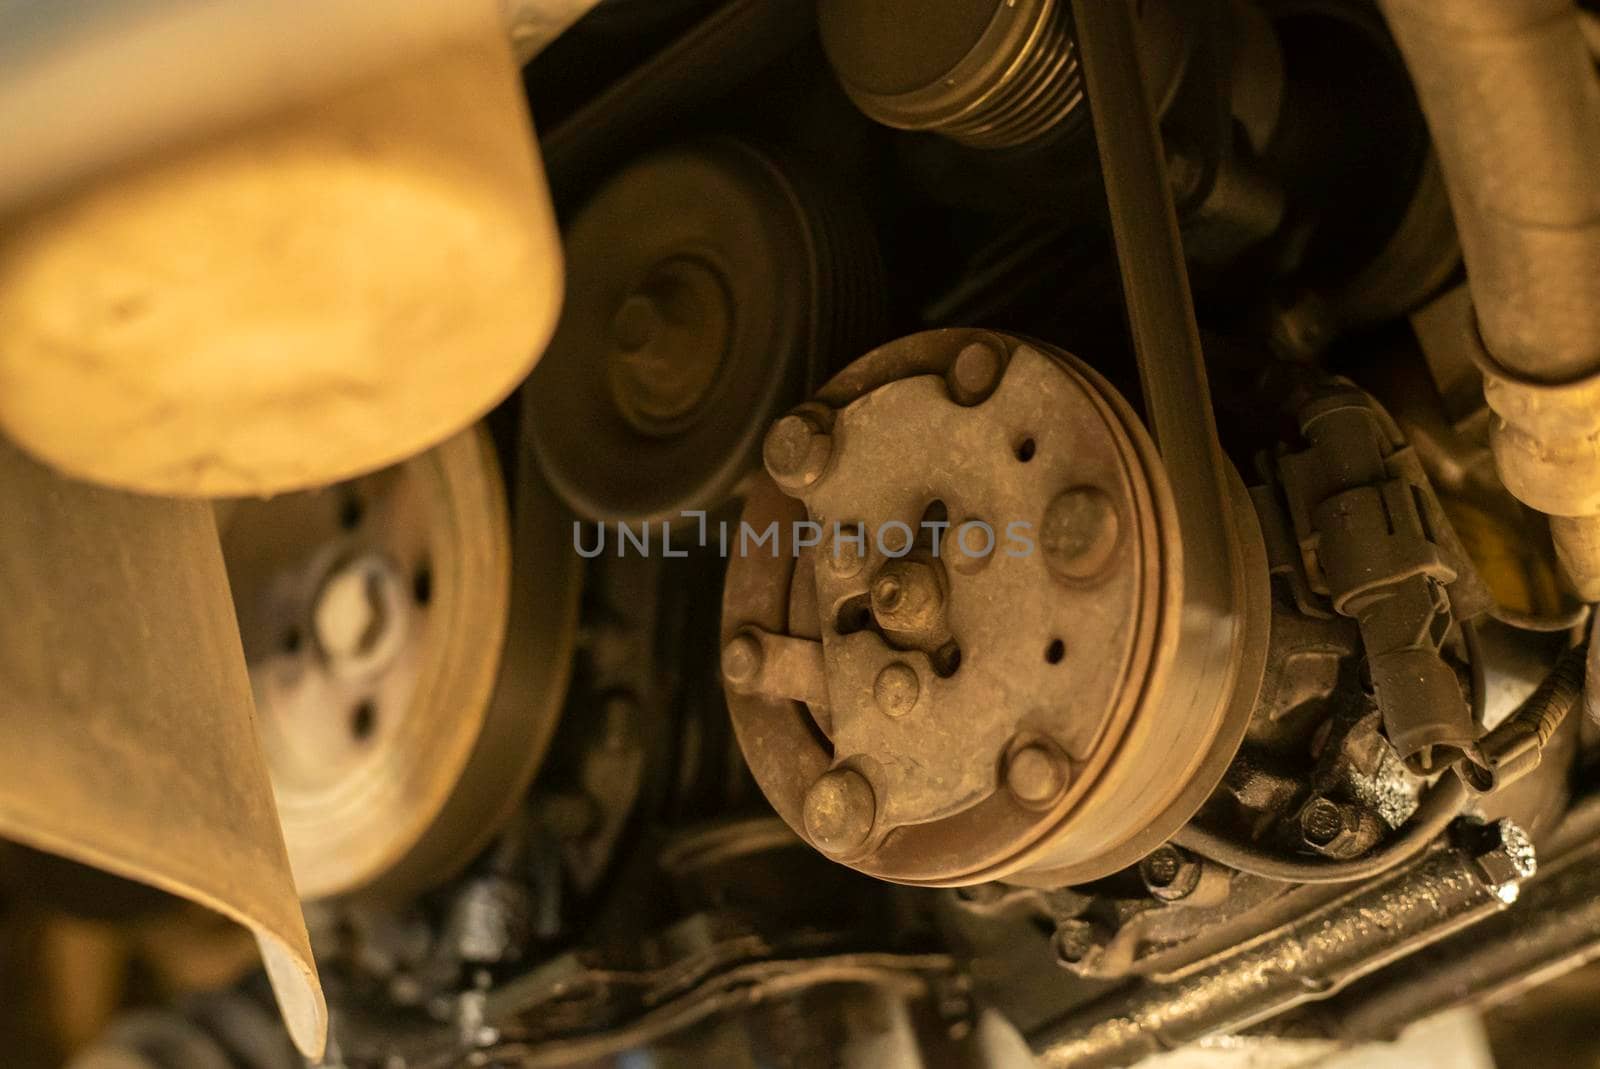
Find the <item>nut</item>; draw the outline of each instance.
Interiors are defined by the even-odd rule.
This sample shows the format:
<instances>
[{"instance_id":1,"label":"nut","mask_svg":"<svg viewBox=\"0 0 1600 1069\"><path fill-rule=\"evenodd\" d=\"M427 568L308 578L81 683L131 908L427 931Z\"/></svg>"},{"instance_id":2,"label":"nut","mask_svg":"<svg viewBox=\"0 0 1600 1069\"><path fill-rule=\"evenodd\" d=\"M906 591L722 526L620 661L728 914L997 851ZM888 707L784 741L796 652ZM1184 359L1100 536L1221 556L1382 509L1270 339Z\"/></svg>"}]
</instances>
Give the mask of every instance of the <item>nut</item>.
<instances>
[{"instance_id":1,"label":"nut","mask_svg":"<svg viewBox=\"0 0 1600 1069\"><path fill-rule=\"evenodd\" d=\"M875 818L876 800L872 787L861 774L849 769L839 769L823 774L807 792L803 807L803 821L807 834L815 846L830 854L848 853L862 846L870 834Z\"/></svg>"},{"instance_id":2,"label":"nut","mask_svg":"<svg viewBox=\"0 0 1600 1069\"><path fill-rule=\"evenodd\" d=\"M1079 486L1063 491L1047 505L1041 525L1039 541L1046 562L1053 572L1067 579L1086 580L1100 575L1110 561L1119 540L1120 523L1115 505L1107 494L1095 487Z\"/></svg>"},{"instance_id":3,"label":"nut","mask_svg":"<svg viewBox=\"0 0 1600 1069\"><path fill-rule=\"evenodd\" d=\"M747 685L755 681L761 670L764 658L762 646L756 637L747 633L742 633L733 637L724 647L721 656L721 667L724 678L730 683L737 686Z\"/></svg>"},{"instance_id":4,"label":"nut","mask_svg":"<svg viewBox=\"0 0 1600 1069\"><path fill-rule=\"evenodd\" d=\"M1199 885L1203 869L1202 863L1185 851L1169 844L1160 847L1141 862L1140 872L1149 893L1158 900L1165 902L1175 902L1189 897Z\"/></svg>"},{"instance_id":5,"label":"nut","mask_svg":"<svg viewBox=\"0 0 1600 1069\"><path fill-rule=\"evenodd\" d=\"M815 483L825 471L832 452L832 438L811 413L795 412L780 418L769 430L763 443L763 461L768 472L781 488L793 492L805 489Z\"/></svg>"},{"instance_id":6,"label":"nut","mask_svg":"<svg viewBox=\"0 0 1600 1069\"><path fill-rule=\"evenodd\" d=\"M879 672L874 685L874 698L879 709L888 716L899 717L909 713L916 705L920 692L920 681L914 669L902 661L889 664Z\"/></svg>"},{"instance_id":7,"label":"nut","mask_svg":"<svg viewBox=\"0 0 1600 1069\"><path fill-rule=\"evenodd\" d=\"M1042 744L1031 743L1017 750L1008 760L1006 770L1006 787L1017 801L1030 808L1042 807L1054 801L1067 788L1068 776L1065 766L1052 751Z\"/></svg>"}]
</instances>

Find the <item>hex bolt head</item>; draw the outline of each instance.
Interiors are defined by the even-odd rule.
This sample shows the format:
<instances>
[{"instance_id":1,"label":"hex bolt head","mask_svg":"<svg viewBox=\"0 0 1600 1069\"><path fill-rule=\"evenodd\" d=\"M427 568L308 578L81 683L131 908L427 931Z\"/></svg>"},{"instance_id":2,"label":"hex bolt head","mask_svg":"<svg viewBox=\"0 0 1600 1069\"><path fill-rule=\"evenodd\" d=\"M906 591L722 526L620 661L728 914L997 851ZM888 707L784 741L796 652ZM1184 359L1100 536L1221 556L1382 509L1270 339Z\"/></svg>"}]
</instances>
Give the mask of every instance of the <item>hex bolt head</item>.
<instances>
[{"instance_id":1,"label":"hex bolt head","mask_svg":"<svg viewBox=\"0 0 1600 1069\"><path fill-rule=\"evenodd\" d=\"M1345 831L1345 819L1343 808L1329 798L1319 797L1310 802L1302 812L1300 820L1302 836L1305 843L1314 848L1327 848Z\"/></svg>"},{"instance_id":2,"label":"hex bolt head","mask_svg":"<svg viewBox=\"0 0 1600 1069\"><path fill-rule=\"evenodd\" d=\"M1202 863L1180 848L1168 844L1160 847L1140 863L1140 874L1150 895L1163 902L1177 902L1189 897L1198 886L1202 875Z\"/></svg>"},{"instance_id":3,"label":"hex bolt head","mask_svg":"<svg viewBox=\"0 0 1600 1069\"><path fill-rule=\"evenodd\" d=\"M1515 901L1521 881L1533 876L1537 869L1537 858L1533 844L1521 827L1512 820L1503 819L1490 824L1467 825L1462 833L1467 851L1473 858L1474 866L1485 882L1506 902Z\"/></svg>"},{"instance_id":4,"label":"hex bolt head","mask_svg":"<svg viewBox=\"0 0 1600 1069\"><path fill-rule=\"evenodd\" d=\"M1106 926L1096 921L1080 918L1072 918L1059 923L1052 937L1052 948L1059 964L1079 975L1088 975L1094 972L1112 938L1113 934Z\"/></svg>"},{"instance_id":5,"label":"hex bolt head","mask_svg":"<svg viewBox=\"0 0 1600 1069\"><path fill-rule=\"evenodd\" d=\"M807 834L814 845L826 853L841 854L856 850L866 842L871 832L875 817L876 801L872 787L862 775L850 769L838 769L824 774L808 790L803 803L803 821Z\"/></svg>"},{"instance_id":6,"label":"hex bolt head","mask_svg":"<svg viewBox=\"0 0 1600 1069\"><path fill-rule=\"evenodd\" d=\"M946 379L952 396L961 405L973 405L979 403L990 395L998 385L1003 371L1003 355L992 343L985 341L972 341L960 350L951 365Z\"/></svg>"},{"instance_id":7,"label":"hex bolt head","mask_svg":"<svg viewBox=\"0 0 1600 1069\"><path fill-rule=\"evenodd\" d=\"M1311 800L1300 812L1301 839L1305 846L1324 856L1336 859L1347 860L1360 856L1378 842L1384 830L1376 816L1361 806L1341 803L1327 797L1318 797Z\"/></svg>"},{"instance_id":8,"label":"hex bolt head","mask_svg":"<svg viewBox=\"0 0 1600 1069\"><path fill-rule=\"evenodd\" d=\"M1042 807L1054 801L1065 789L1069 781L1068 771L1063 763L1055 754L1042 744L1031 743L1015 751L1007 762L1005 776L1007 789L1018 802L1030 808Z\"/></svg>"},{"instance_id":9,"label":"hex bolt head","mask_svg":"<svg viewBox=\"0 0 1600 1069\"><path fill-rule=\"evenodd\" d=\"M747 685L755 681L761 670L764 658L761 642L753 635L742 633L734 636L724 647L721 656L722 673L727 682L737 686Z\"/></svg>"},{"instance_id":10,"label":"hex bolt head","mask_svg":"<svg viewBox=\"0 0 1600 1069\"><path fill-rule=\"evenodd\" d=\"M888 716L898 718L910 712L916 705L920 692L920 682L916 671L909 665L897 661L886 666L879 672L874 685L874 698L879 709Z\"/></svg>"},{"instance_id":11,"label":"hex bolt head","mask_svg":"<svg viewBox=\"0 0 1600 1069\"><path fill-rule=\"evenodd\" d=\"M1115 505L1107 494L1093 486L1072 487L1058 495L1047 506L1040 526L1039 543L1048 567L1059 576L1074 580L1088 580L1099 576L1110 562L1119 540L1120 522Z\"/></svg>"},{"instance_id":12,"label":"hex bolt head","mask_svg":"<svg viewBox=\"0 0 1600 1069\"><path fill-rule=\"evenodd\" d=\"M775 422L766 435L763 446L763 460L768 473L781 488L790 491L800 491L814 484L825 471L832 452L832 438L813 416L803 412L787 414Z\"/></svg>"}]
</instances>

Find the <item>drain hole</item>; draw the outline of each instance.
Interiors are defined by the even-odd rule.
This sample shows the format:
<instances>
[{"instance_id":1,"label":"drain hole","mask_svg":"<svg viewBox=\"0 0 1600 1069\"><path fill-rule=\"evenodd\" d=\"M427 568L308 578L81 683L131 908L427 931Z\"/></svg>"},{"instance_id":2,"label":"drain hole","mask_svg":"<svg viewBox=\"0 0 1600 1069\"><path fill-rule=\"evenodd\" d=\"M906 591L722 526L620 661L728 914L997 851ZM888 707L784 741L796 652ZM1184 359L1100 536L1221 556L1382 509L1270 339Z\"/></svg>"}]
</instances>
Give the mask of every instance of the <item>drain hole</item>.
<instances>
[{"instance_id":1,"label":"drain hole","mask_svg":"<svg viewBox=\"0 0 1600 1069\"><path fill-rule=\"evenodd\" d=\"M370 737L376 725L376 710L374 704L369 700L360 703L352 710L350 721L350 728L352 736L359 741L364 741Z\"/></svg>"},{"instance_id":2,"label":"drain hole","mask_svg":"<svg viewBox=\"0 0 1600 1069\"><path fill-rule=\"evenodd\" d=\"M339 511L338 522L343 529L348 531L353 530L361 523L364 515L364 504L353 494L347 494L342 500Z\"/></svg>"},{"instance_id":3,"label":"drain hole","mask_svg":"<svg viewBox=\"0 0 1600 1069\"><path fill-rule=\"evenodd\" d=\"M413 596L416 603L425 606L431 601L432 591L432 581L431 568L426 564L422 564L416 571L413 577Z\"/></svg>"},{"instance_id":4,"label":"drain hole","mask_svg":"<svg viewBox=\"0 0 1600 1069\"><path fill-rule=\"evenodd\" d=\"M1025 463L1032 460L1036 451L1036 443L1033 437L1029 436L1022 439L1014 448L1014 453L1018 461Z\"/></svg>"},{"instance_id":5,"label":"drain hole","mask_svg":"<svg viewBox=\"0 0 1600 1069\"><path fill-rule=\"evenodd\" d=\"M948 678L954 675L960 667L962 655L959 646L952 640L940 648L932 655L931 660L935 673L942 678Z\"/></svg>"},{"instance_id":6,"label":"drain hole","mask_svg":"<svg viewBox=\"0 0 1600 1069\"><path fill-rule=\"evenodd\" d=\"M297 654L303 646L303 634L299 627L295 626L287 627L281 637L281 647L284 652L290 654Z\"/></svg>"},{"instance_id":7,"label":"drain hole","mask_svg":"<svg viewBox=\"0 0 1600 1069\"><path fill-rule=\"evenodd\" d=\"M1060 663L1064 659L1065 648L1064 643L1061 639L1057 638L1050 643L1045 652L1045 660L1052 665Z\"/></svg>"}]
</instances>

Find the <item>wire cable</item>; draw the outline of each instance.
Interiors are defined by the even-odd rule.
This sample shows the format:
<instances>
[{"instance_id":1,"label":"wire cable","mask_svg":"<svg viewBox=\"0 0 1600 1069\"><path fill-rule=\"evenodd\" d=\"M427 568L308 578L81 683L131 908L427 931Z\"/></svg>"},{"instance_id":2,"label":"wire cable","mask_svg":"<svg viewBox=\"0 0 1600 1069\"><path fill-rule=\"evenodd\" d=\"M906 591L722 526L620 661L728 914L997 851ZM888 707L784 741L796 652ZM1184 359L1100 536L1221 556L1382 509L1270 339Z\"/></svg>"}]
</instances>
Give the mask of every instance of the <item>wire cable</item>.
<instances>
[{"instance_id":1,"label":"wire cable","mask_svg":"<svg viewBox=\"0 0 1600 1069\"><path fill-rule=\"evenodd\" d=\"M1463 809L1470 795L1467 788L1453 771L1449 771L1424 792L1415 812L1392 840L1361 857L1347 860L1290 857L1226 838L1193 824L1181 829L1170 841L1204 858L1248 874L1288 882L1314 884L1353 882L1377 876L1420 854L1435 837L1440 834Z\"/></svg>"}]
</instances>

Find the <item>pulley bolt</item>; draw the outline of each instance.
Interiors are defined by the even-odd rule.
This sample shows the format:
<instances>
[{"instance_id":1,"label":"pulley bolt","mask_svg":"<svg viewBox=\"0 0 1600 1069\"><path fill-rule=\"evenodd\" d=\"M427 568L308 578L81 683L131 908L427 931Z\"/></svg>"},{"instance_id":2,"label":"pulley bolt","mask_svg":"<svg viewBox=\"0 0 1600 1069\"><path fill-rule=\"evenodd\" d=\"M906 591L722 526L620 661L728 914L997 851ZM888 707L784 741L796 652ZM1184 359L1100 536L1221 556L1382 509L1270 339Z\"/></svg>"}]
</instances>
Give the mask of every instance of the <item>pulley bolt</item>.
<instances>
[{"instance_id":1,"label":"pulley bolt","mask_svg":"<svg viewBox=\"0 0 1600 1069\"><path fill-rule=\"evenodd\" d=\"M997 386L1003 369L1001 353L990 343L975 340L962 348L951 365L947 379L952 396L958 403L965 405L977 404L991 394Z\"/></svg>"},{"instance_id":2,"label":"pulley bolt","mask_svg":"<svg viewBox=\"0 0 1600 1069\"><path fill-rule=\"evenodd\" d=\"M803 821L808 836L819 849L832 854L844 853L857 849L865 843L871 831L875 817L875 797L871 786L863 776L853 770L841 769L826 773L815 782L806 794L803 807Z\"/></svg>"},{"instance_id":3,"label":"pulley bolt","mask_svg":"<svg viewBox=\"0 0 1600 1069\"><path fill-rule=\"evenodd\" d=\"M1169 844L1160 847L1141 862L1140 871L1148 892L1159 901L1174 902L1187 898L1198 886L1202 873L1202 864L1186 852Z\"/></svg>"},{"instance_id":4,"label":"pulley bolt","mask_svg":"<svg viewBox=\"0 0 1600 1069\"><path fill-rule=\"evenodd\" d=\"M938 623L944 607L943 587L931 564L914 560L895 560L884 565L874 578L870 593L873 613L880 625L886 629L896 631L916 631L934 628Z\"/></svg>"},{"instance_id":5,"label":"pulley bolt","mask_svg":"<svg viewBox=\"0 0 1600 1069\"><path fill-rule=\"evenodd\" d=\"M1118 542L1120 525L1116 509L1108 495L1094 487L1074 487L1061 493L1047 506L1040 529L1040 543L1047 565L1056 573L1066 578L1080 580L1090 579L1100 574L1109 562Z\"/></svg>"},{"instance_id":6,"label":"pulley bolt","mask_svg":"<svg viewBox=\"0 0 1600 1069\"><path fill-rule=\"evenodd\" d=\"M1037 807L1053 802L1067 786L1067 771L1054 754L1043 745L1035 743L1022 747L1011 756L1006 769L1006 786L1015 799L1026 806Z\"/></svg>"},{"instance_id":7,"label":"pulley bolt","mask_svg":"<svg viewBox=\"0 0 1600 1069\"><path fill-rule=\"evenodd\" d=\"M366 674L383 666L397 651L403 641L406 621L399 579L392 565L385 558L369 553L348 562L329 573L318 590L312 609L312 630L319 647L335 671L351 674Z\"/></svg>"},{"instance_id":8,"label":"pulley bolt","mask_svg":"<svg viewBox=\"0 0 1600 1069\"><path fill-rule=\"evenodd\" d=\"M755 681L761 670L763 661L763 651L759 640L748 634L735 635L724 647L721 656L721 666L724 677L728 682L737 686L747 685Z\"/></svg>"},{"instance_id":9,"label":"pulley bolt","mask_svg":"<svg viewBox=\"0 0 1600 1069\"><path fill-rule=\"evenodd\" d=\"M911 711L916 705L920 690L920 683L915 669L902 662L894 662L882 669L876 679L874 687L875 701L882 712L891 717L900 717Z\"/></svg>"},{"instance_id":10,"label":"pulley bolt","mask_svg":"<svg viewBox=\"0 0 1600 1069\"><path fill-rule=\"evenodd\" d=\"M832 452L832 438L811 415L803 413L792 413L779 419L768 431L763 446L763 458L766 469L779 486L788 491L802 490L816 482L825 470Z\"/></svg>"},{"instance_id":11,"label":"pulley bolt","mask_svg":"<svg viewBox=\"0 0 1600 1069\"><path fill-rule=\"evenodd\" d=\"M651 342L661 325L661 314L656 302L646 295L636 293L626 298L613 318L612 327L613 338L621 349L627 352L636 352L643 349Z\"/></svg>"}]
</instances>

